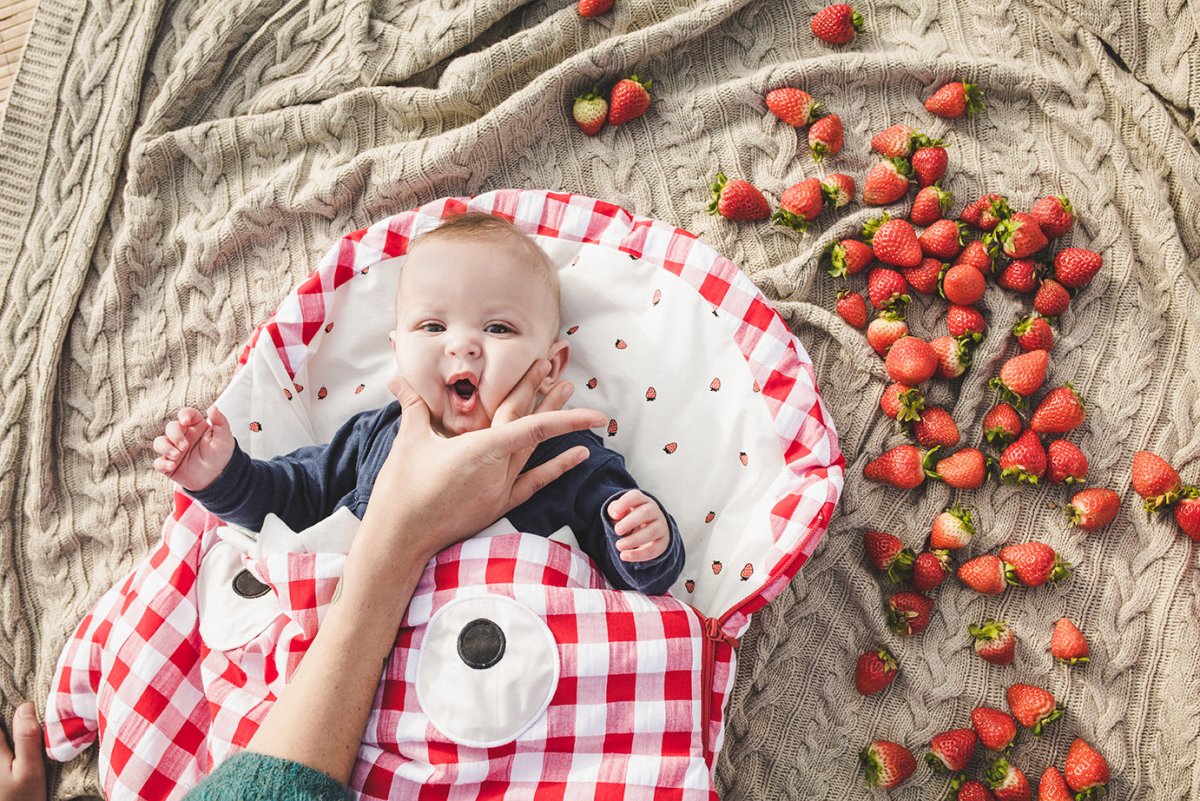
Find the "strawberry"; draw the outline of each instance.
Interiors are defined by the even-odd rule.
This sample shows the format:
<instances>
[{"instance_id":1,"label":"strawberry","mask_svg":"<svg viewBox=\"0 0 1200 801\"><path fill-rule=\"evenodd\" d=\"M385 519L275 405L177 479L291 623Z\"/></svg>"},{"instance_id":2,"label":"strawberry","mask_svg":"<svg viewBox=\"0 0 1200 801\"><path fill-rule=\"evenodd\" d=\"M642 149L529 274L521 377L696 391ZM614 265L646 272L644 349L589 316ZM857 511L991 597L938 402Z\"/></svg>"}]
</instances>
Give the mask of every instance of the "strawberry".
<instances>
[{"instance_id":1,"label":"strawberry","mask_svg":"<svg viewBox=\"0 0 1200 801\"><path fill-rule=\"evenodd\" d=\"M1047 467L1045 450L1036 432L1026 429L1014 442L1005 448L1000 457L999 464L1001 471L1000 477L1003 482L1037 484L1044 475Z\"/></svg>"},{"instance_id":2,"label":"strawberry","mask_svg":"<svg viewBox=\"0 0 1200 801\"><path fill-rule=\"evenodd\" d=\"M1070 788L1076 792L1075 798L1079 801L1084 801L1103 794L1110 779L1110 770L1106 760L1099 752L1083 739L1076 737L1069 748L1064 767L1064 776Z\"/></svg>"},{"instance_id":3,"label":"strawberry","mask_svg":"<svg viewBox=\"0 0 1200 801\"><path fill-rule=\"evenodd\" d=\"M893 584L900 584L911 571L915 555L911 549L905 547L898 537L887 532L868 530L864 532L864 550L869 560L876 569L885 572Z\"/></svg>"},{"instance_id":4,"label":"strawberry","mask_svg":"<svg viewBox=\"0 0 1200 801\"><path fill-rule=\"evenodd\" d=\"M865 301L859 293L852 290L838 290L837 295L836 311L851 326L858 329L863 329L867 323L868 315Z\"/></svg>"},{"instance_id":5,"label":"strawberry","mask_svg":"<svg viewBox=\"0 0 1200 801\"><path fill-rule=\"evenodd\" d=\"M879 355L883 356L897 340L907 335L908 327L901 312L894 310L883 310L868 324L866 335L868 342Z\"/></svg>"},{"instance_id":6,"label":"strawberry","mask_svg":"<svg viewBox=\"0 0 1200 801\"><path fill-rule=\"evenodd\" d=\"M1010 686L1007 691L1007 701L1013 716L1022 726L1032 730L1035 736L1040 736L1045 726L1057 719L1063 714L1063 709L1056 702L1052 694L1039 687L1018 683Z\"/></svg>"},{"instance_id":7,"label":"strawberry","mask_svg":"<svg viewBox=\"0 0 1200 801\"><path fill-rule=\"evenodd\" d=\"M935 551L921 552L913 561L911 581L913 587L917 592L926 593L931 591L941 584L949 573L949 554L945 551Z\"/></svg>"},{"instance_id":8,"label":"strawberry","mask_svg":"<svg viewBox=\"0 0 1200 801\"><path fill-rule=\"evenodd\" d=\"M937 376L952 379L963 375L972 362L971 348L967 343L971 341L949 336L942 336L931 340L929 344L937 356L938 360Z\"/></svg>"},{"instance_id":9,"label":"strawberry","mask_svg":"<svg viewBox=\"0 0 1200 801\"><path fill-rule=\"evenodd\" d=\"M948 307L946 319L948 330L951 336L960 337L970 334L978 335L971 338L977 341L986 330L986 323L981 313L975 307L952 304Z\"/></svg>"},{"instance_id":10,"label":"strawberry","mask_svg":"<svg viewBox=\"0 0 1200 801\"><path fill-rule=\"evenodd\" d=\"M1016 439L1022 431L1022 424L1019 416L1013 407L1006 403L998 403L983 417L982 426L987 442L991 444L1004 445Z\"/></svg>"},{"instance_id":11,"label":"strawberry","mask_svg":"<svg viewBox=\"0 0 1200 801\"><path fill-rule=\"evenodd\" d=\"M1029 259L1018 259L1009 262L1003 270L997 280L997 284L1003 288L1023 294L1034 292L1038 285L1039 268L1035 262Z\"/></svg>"},{"instance_id":12,"label":"strawberry","mask_svg":"<svg viewBox=\"0 0 1200 801\"><path fill-rule=\"evenodd\" d=\"M986 778L989 786L993 791L997 801L1031 801L1031 790L1026 777L1019 769L1009 763L1002 757L988 770Z\"/></svg>"},{"instance_id":13,"label":"strawberry","mask_svg":"<svg viewBox=\"0 0 1200 801\"><path fill-rule=\"evenodd\" d=\"M1037 391L1043 385L1048 361L1048 353L1044 350L1036 350L1009 358L1001 368L999 376L991 378L988 385L999 390L1004 400L1019 408L1023 408L1027 405L1025 399Z\"/></svg>"},{"instance_id":14,"label":"strawberry","mask_svg":"<svg viewBox=\"0 0 1200 801\"><path fill-rule=\"evenodd\" d=\"M1120 507L1120 496L1111 489L1101 488L1087 488L1075 494L1065 509L1069 522L1085 531L1091 532L1107 526L1115 517Z\"/></svg>"},{"instance_id":15,"label":"strawberry","mask_svg":"<svg viewBox=\"0 0 1200 801\"><path fill-rule=\"evenodd\" d=\"M940 183L934 183L930 185L926 185L917 192L909 217L910 221L915 225L926 226L944 217L952 202L953 194L941 188Z\"/></svg>"},{"instance_id":16,"label":"strawberry","mask_svg":"<svg viewBox=\"0 0 1200 801\"><path fill-rule=\"evenodd\" d=\"M872 786L877 786L889 789L894 788L909 778L915 770L916 764L915 757L902 745L888 740L876 740L871 743L861 752L860 757L865 769L867 783Z\"/></svg>"},{"instance_id":17,"label":"strawberry","mask_svg":"<svg viewBox=\"0 0 1200 801\"><path fill-rule=\"evenodd\" d=\"M887 158L908 158L913 149L913 139L916 132L909 126L901 124L896 124L875 135L871 140L870 147Z\"/></svg>"},{"instance_id":18,"label":"strawberry","mask_svg":"<svg viewBox=\"0 0 1200 801\"><path fill-rule=\"evenodd\" d=\"M788 227L801 232L807 231L810 222L818 217L823 209L823 191L820 179L813 177L802 181L785 190L780 200L780 207L770 218L772 223Z\"/></svg>"},{"instance_id":19,"label":"strawberry","mask_svg":"<svg viewBox=\"0 0 1200 801\"><path fill-rule=\"evenodd\" d=\"M948 156L942 140L934 140L919 134L914 140L914 150L910 159L910 163L916 175L919 189L931 186L942 179L945 174L948 163Z\"/></svg>"},{"instance_id":20,"label":"strawberry","mask_svg":"<svg viewBox=\"0 0 1200 801\"><path fill-rule=\"evenodd\" d=\"M938 550L956 550L967 546L976 531L973 522L973 516L970 510L959 505L955 504L938 515L933 521L930 539L930 548Z\"/></svg>"},{"instance_id":21,"label":"strawberry","mask_svg":"<svg viewBox=\"0 0 1200 801\"><path fill-rule=\"evenodd\" d=\"M881 646L877 651L869 651L862 654L857 661L854 678L856 690L862 695L867 696L877 693L888 687L895 678L898 668L896 660L885 647Z\"/></svg>"},{"instance_id":22,"label":"strawberry","mask_svg":"<svg viewBox=\"0 0 1200 801\"><path fill-rule=\"evenodd\" d=\"M986 289L986 280L982 272L969 265L961 264L950 267L942 277L939 293L953 304L961 306L970 306L982 298Z\"/></svg>"},{"instance_id":23,"label":"strawberry","mask_svg":"<svg viewBox=\"0 0 1200 801\"><path fill-rule=\"evenodd\" d=\"M973 240L967 244L956 259L954 264L967 264L975 268L985 275L990 274L993 268L994 258L986 244L980 240Z\"/></svg>"},{"instance_id":24,"label":"strawberry","mask_svg":"<svg viewBox=\"0 0 1200 801\"><path fill-rule=\"evenodd\" d=\"M1000 559L1012 569L1012 573L1021 584L1027 587L1038 587L1048 582L1056 583L1070 577L1070 565L1064 562L1048 544L1032 541L1024 543L1009 545L1002 548L999 553Z\"/></svg>"},{"instance_id":25,"label":"strawberry","mask_svg":"<svg viewBox=\"0 0 1200 801\"><path fill-rule=\"evenodd\" d=\"M574 120L586 136L595 136L603 126L607 119L608 107L607 101L598 94L595 86L591 90L575 98L572 113ZM588 0L581 0L581 15L582 13L582 2L588 2ZM611 0L608 1L611 6Z\"/></svg>"},{"instance_id":26,"label":"strawberry","mask_svg":"<svg viewBox=\"0 0 1200 801\"><path fill-rule=\"evenodd\" d=\"M889 626L893 632L902 635L912 635L921 633L927 628L933 606L933 601L927 597L914 592L903 591L893 594L888 600L888 616Z\"/></svg>"},{"instance_id":27,"label":"strawberry","mask_svg":"<svg viewBox=\"0 0 1200 801\"><path fill-rule=\"evenodd\" d=\"M881 219L869 221L865 224L863 230L864 237L868 238L876 258L886 264L900 268L915 267L920 264L923 257L921 247L910 223L902 219L891 219L885 214Z\"/></svg>"},{"instance_id":28,"label":"strawberry","mask_svg":"<svg viewBox=\"0 0 1200 801\"><path fill-rule=\"evenodd\" d=\"M960 433L950 414L945 409L938 407L929 407L923 413L920 420L915 423L913 430L916 441L921 445L926 447L937 446L948 448L956 446L960 440ZM896 349L901 343L897 343L889 355L889 360Z\"/></svg>"},{"instance_id":29,"label":"strawberry","mask_svg":"<svg viewBox=\"0 0 1200 801\"><path fill-rule=\"evenodd\" d=\"M1102 266L1103 260L1099 253L1082 248L1070 247L1059 251L1055 256L1054 263L1054 278L1064 286L1077 289L1085 286L1091 282Z\"/></svg>"},{"instance_id":30,"label":"strawberry","mask_svg":"<svg viewBox=\"0 0 1200 801\"><path fill-rule=\"evenodd\" d=\"M707 209L710 214L718 214L732 221L759 221L768 219L771 214L770 206L760 191L748 182L740 179L728 180L723 173L718 173L711 186L711 198Z\"/></svg>"},{"instance_id":31,"label":"strawberry","mask_svg":"<svg viewBox=\"0 0 1200 801\"><path fill-rule=\"evenodd\" d=\"M850 203L853 199L856 187L854 179L850 176L843 173L836 173L823 177L821 181L826 200L832 204L834 208L840 208Z\"/></svg>"},{"instance_id":32,"label":"strawberry","mask_svg":"<svg viewBox=\"0 0 1200 801\"><path fill-rule=\"evenodd\" d=\"M920 420L920 412L924 407L924 399L920 390L900 383L893 383L884 390L880 400L881 408L887 416L900 422Z\"/></svg>"},{"instance_id":33,"label":"strawberry","mask_svg":"<svg viewBox=\"0 0 1200 801\"><path fill-rule=\"evenodd\" d=\"M1048 766L1039 780L1037 801L1073 801L1073 797L1063 776L1054 766Z\"/></svg>"},{"instance_id":34,"label":"strawberry","mask_svg":"<svg viewBox=\"0 0 1200 801\"><path fill-rule=\"evenodd\" d=\"M1030 315L1022 318L1014 326L1012 330L1017 339L1020 346L1024 351L1041 350L1049 351L1053 347L1054 339L1052 330L1044 318Z\"/></svg>"},{"instance_id":35,"label":"strawberry","mask_svg":"<svg viewBox=\"0 0 1200 801\"><path fill-rule=\"evenodd\" d=\"M1069 382L1064 386L1055 388L1045 396L1031 417L1030 428L1041 434L1063 434L1072 431L1085 419L1086 413L1083 402Z\"/></svg>"},{"instance_id":36,"label":"strawberry","mask_svg":"<svg viewBox=\"0 0 1200 801\"><path fill-rule=\"evenodd\" d=\"M882 206L895 202L905 196L909 187L909 180L913 173L911 165L905 160L900 158L891 158L876 163L868 172L864 182L862 202L868 205Z\"/></svg>"},{"instance_id":37,"label":"strawberry","mask_svg":"<svg viewBox=\"0 0 1200 801\"><path fill-rule=\"evenodd\" d=\"M1010 575L1004 562L994 554L983 554L964 563L958 568L957 574L959 579L967 586L979 593L989 595L997 595L1002 594L1009 584L1016 583Z\"/></svg>"},{"instance_id":38,"label":"strawberry","mask_svg":"<svg viewBox=\"0 0 1200 801\"><path fill-rule=\"evenodd\" d=\"M1053 279L1047 278L1042 280L1034 298L1033 307L1042 317L1055 318L1065 312L1069 305L1071 298L1065 287Z\"/></svg>"},{"instance_id":39,"label":"strawberry","mask_svg":"<svg viewBox=\"0 0 1200 801\"><path fill-rule=\"evenodd\" d=\"M908 288L907 282L903 275L895 270L886 268L875 268L868 274L868 295L873 306L877 309L892 309L901 308L909 302L910 298L907 294Z\"/></svg>"},{"instance_id":40,"label":"strawberry","mask_svg":"<svg viewBox=\"0 0 1200 801\"><path fill-rule=\"evenodd\" d=\"M829 243L824 250L820 258L820 266L828 272L832 277L843 277L859 273L867 267L873 259L873 253L869 245L857 240L846 239Z\"/></svg>"},{"instance_id":41,"label":"strawberry","mask_svg":"<svg viewBox=\"0 0 1200 801\"><path fill-rule=\"evenodd\" d=\"M1157 511L1175 502L1181 496L1182 484L1179 475L1170 464L1152 452L1140 451L1133 455L1131 472L1133 488L1145 501L1146 511Z\"/></svg>"},{"instance_id":42,"label":"strawberry","mask_svg":"<svg viewBox=\"0 0 1200 801\"><path fill-rule=\"evenodd\" d=\"M816 113L822 104L805 91L796 88L782 87L769 91L764 99L768 109L786 124L798 128L810 124L816 117Z\"/></svg>"},{"instance_id":43,"label":"strawberry","mask_svg":"<svg viewBox=\"0 0 1200 801\"><path fill-rule=\"evenodd\" d=\"M610 93L609 125L620 125L642 116L648 109L651 101L649 90L653 84L651 79L642 80L635 74L617 82L613 87Z\"/></svg>"},{"instance_id":44,"label":"strawberry","mask_svg":"<svg viewBox=\"0 0 1200 801\"><path fill-rule=\"evenodd\" d=\"M909 386L916 386L929 380L936 372L938 364L937 356L928 343L921 339L910 335L897 340L888 352L885 361L885 368L892 380Z\"/></svg>"},{"instance_id":45,"label":"strawberry","mask_svg":"<svg viewBox=\"0 0 1200 801\"><path fill-rule=\"evenodd\" d=\"M1004 253L1011 258L1021 259L1030 256L1044 248L1049 243L1035 220L1029 215L1025 213L1016 213L999 225L996 230Z\"/></svg>"},{"instance_id":46,"label":"strawberry","mask_svg":"<svg viewBox=\"0 0 1200 801\"><path fill-rule=\"evenodd\" d=\"M918 239L922 251L927 256L938 258L944 261L952 260L958 255L962 247L964 231L960 223L952 220L938 220L925 229Z\"/></svg>"},{"instance_id":47,"label":"strawberry","mask_svg":"<svg viewBox=\"0 0 1200 801\"><path fill-rule=\"evenodd\" d=\"M925 258L915 267L902 269L902 273L912 288L924 294L932 294L937 292L939 276L943 268L943 264L934 258Z\"/></svg>"},{"instance_id":48,"label":"strawberry","mask_svg":"<svg viewBox=\"0 0 1200 801\"><path fill-rule=\"evenodd\" d=\"M839 116L835 114L830 114L815 121L808 130L808 140L813 160L819 162L826 156L833 156L840 152L843 146L843 126Z\"/></svg>"},{"instance_id":49,"label":"strawberry","mask_svg":"<svg viewBox=\"0 0 1200 801\"><path fill-rule=\"evenodd\" d=\"M985 107L983 100L983 91L976 84L955 81L944 85L925 101L924 105L927 110L937 116L949 119L960 118L968 114L974 114L981 110Z\"/></svg>"},{"instance_id":50,"label":"strawberry","mask_svg":"<svg viewBox=\"0 0 1200 801\"><path fill-rule=\"evenodd\" d=\"M1065 664L1072 665L1089 662L1089 648L1085 637L1075 624L1069 618L1063 617L1056 622L1051 638L1051 652L1054 657Z\"/></svg>"},{"instance_id":51,"label":"strawberry","mask_svg":"<svg viewBox=\"0 0 1200 801\"><path fill-rule=\"evenodd\" d=\"M974 708L971 714L972 725L979 737L980 743L990 750L1003 752L1009 749L1016 737L1018 731L1016 721L1008 714L1000 710L984 706Z\"/></svg>"},{"instance_id":52,"label":"strawberry","mask_svg":"<svg viewBox=\"0 0 1200 801\"><path fill-rule=\"evenodd\" d=\"M1193 541L1200 543L1200 488L1192 486L1182 489L1181 497L1174 507L1174 518L1181 531Z\"/></svg>"},{"instance_id":53,"label":"strawberry","mask_svg":"<svg viewBox=\"0 0 1200 801\"><path fill-rule=\"evenodd\" d=\"M947 457L936 462L933 478L939 478L949 486L961 489L976 489L982 486L987 476L985 459L982 452L974 448L964 448Z\"/></svg>"},{"instance_id":54,"label":"strawberry","mask_svg":"<svg viewBox=\"0 0 1200 801\"><path fill-rule=\"evenodd\" d=\"M847 4L835 4L826 7L819 11L813 18L811 22L811 30L815 36L830 44L839 45L850 42L862 27L864 22L862 15Z\"/></svg>"},{"instance_id":55,"label":"strawberry","mask_svg":"<svg viewBox=\"0 0 1200 801\"><path fill-rule=\"evenodd\" d=\"M578 12L581 17L588 18L597 17L611 10L614 0L580 0L578 7Z\"/></svg>"},{"instance_id":56,"label":"strawberry","mask_svg":"<svg viewBox=\"0 0 1200 801\"><path fill-rule=\"evenodd\" d=\"M1046 196L1036 201L1029 213L1038 223L1047 237L1056 238L1063 236L1071 229L1074 219L1072 205L1066 196Z\"/></svg>"},{"instance_id":57,"label":"strawberry","mask_svg":"<svg viewBox=\"0 0 1200 801\"><path fill-rule=\"evenodd\" d=\"M936 773L960 774L965 771L975 751L977 740L977 736L973 729L963 728L939 733L931 739L929 752L926 756L926 761Z\"/></svg>"},{"instance_id":58,"label":"strawberry","mask_svg":"<svg viewBox=\"0 0 1200 801\"><path fill-rule=\"evenodd\" d=\"M986 661L1003 666L1011 664L1014 658L1016 638L1012 629L1007 623L989 619L980 625L968 625L968 632L975 639L974 648L977 654Z\"/></svg>"},{"instance_id":59,"label":"strawberry","mask_svg":"<svg viewBox=\"0 0 1200 801\"><path fill-rule=\"evenodd\" d=\"M920 450L912 445L902 445L891 449L870 462L864 468L864 476L869 480L903 489L914 489L922 484L926 476Z\"/></svg>"},{"instance_id":60,"label":"strawberry","mask_svg":"<svg viewBox=\"0 0 1200 801\"><path fill-rule=\"evenodd\" d=\"M1065 484L1084 483L1088 468L1088 461L1085 454L1074 444L1065 440L1053 440L1047 447L1047 480L1053 484L1067 483Z\"/></svg>"},{"instance_id":61,"label":"strawberry","mask_svg":"<svg viewBox=\"0 0 1200 801\"><path fill-rule=\"evenodd\" d=\"M995 801L995 797L992 794L982 782L975 780L968 780L958 790L955 801Z\"/></svg>"},{"instance_id":62,"label":"strawberry","mask_svg":"<svg viewBox=\"0 0 1200 801\"><path fill-rule=\"evenodd\" d=\"M967 206L960 215L959 219L968 225L982 231L993 231L1002 220L1007 218L1011 214L1005 197L998 194L986 194Z\"/></svg>"}]
</instances>

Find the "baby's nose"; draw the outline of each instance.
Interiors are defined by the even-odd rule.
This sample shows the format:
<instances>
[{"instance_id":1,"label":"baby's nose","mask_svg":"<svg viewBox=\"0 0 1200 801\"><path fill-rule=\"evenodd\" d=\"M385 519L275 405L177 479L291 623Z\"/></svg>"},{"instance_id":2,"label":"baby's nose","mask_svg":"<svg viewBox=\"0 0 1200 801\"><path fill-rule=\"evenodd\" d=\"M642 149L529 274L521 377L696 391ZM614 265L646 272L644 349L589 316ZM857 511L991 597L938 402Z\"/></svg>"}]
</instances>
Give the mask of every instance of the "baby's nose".
<instances>
[{"instance_id":1,"label":"baby's nose","mask_svg":"<svg viewBox=\"0 0 1200 801\"><path fill-rule=\"evenodd\" d=\"M478 357L481 352L481 345L477 337L459 335L448 339L447 342L447 354L453 356L461 358L474 357Z\"/></svg>"}]
</instances>

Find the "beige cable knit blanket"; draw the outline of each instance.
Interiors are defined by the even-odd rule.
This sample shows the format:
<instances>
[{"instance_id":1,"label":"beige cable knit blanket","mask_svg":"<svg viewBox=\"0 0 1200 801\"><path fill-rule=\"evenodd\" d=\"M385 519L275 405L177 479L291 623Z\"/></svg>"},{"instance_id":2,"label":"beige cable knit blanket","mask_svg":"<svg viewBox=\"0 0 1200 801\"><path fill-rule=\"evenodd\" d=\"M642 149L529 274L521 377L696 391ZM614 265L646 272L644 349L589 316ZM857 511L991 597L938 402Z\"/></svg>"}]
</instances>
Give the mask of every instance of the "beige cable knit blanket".
<instances>
[{"instance_id":1,"label":"beige cable knit blanket","mask_svg":"<svg viewBox=\"0 0 1200 801\"><path fill-rule=\"evenodd\" d=\"M1200 798L1200 559L1197 546L1141 512L1128 482L1131 452L1153 448L1200 483L1200 127L1200 7L1188 0L866 1L867 31L840 50L815 42L807 25L818 4L769 0L619 0L612 14L585 21L566 0L444 2L384 0L42 0L0 136L0 693L5 721L21 698L44 700L60 646L97 598L149 551L170 508L169 483L152 470L151 439L179 406L207 404L231 377L240 345L339 234L438 197L516 186L583 192L692 230L745 268L809 348L848 461L846 497L824 543L790 588L758 616L744 644L717 781L724 799L859 799L868 796L855 752L877 736L901 741L920 753L936 731L964 725L979 702L1003 707L1007 684L1023 680L1050 688L1069 710L1041 741L1020 744L1012 760L1034 779L1080 734L1098 746L1113 767L1112 798ZM1066 491L995 486L962 495L982 524L972 554L1030 535L1048 541L1078 568L1066 586L979 597L950 580L939 592L933 623L923 635L901 641L884 627L885 590L863 560L860 530L880 526L918 545L951 495L940 483L910 494L864 482L861 466L900 439L877 409L886 374L862 337L831 313L836 283L815 268L818 251L832 236L849 234L875 212L855 204L803 238L760 224L733 224L703 212L714 172L750 179L775 198L800 178L817 173L801 135L766 112L762 95L781 84L805 87L846 121L846 151L825 169L866 175L870 134L903 121L951 142L948 185L961 205L985 191L1003 191L1020 208L1049 192L1069 194L1079 214L1072 241L1104 253L1105 269L1061 320L1049 382L1073 381L1089 399L1089 420L1073 437L1091 457L1091 482L1123 492L1123 511L1107 531L1089 536L1068 529L1054 509ZM984 384L1013 347L1004 334L1025 301L993 288L983 302L993 330L960 388L935 391L971 442L993 397ZM569 117L573 95L634 71L654 79L655 102L645 118L586 139ZM1012 621L1022 638L1012 667L988 666L971 652L965 626L992 614ZM922 98L955 77L982 84L989 108L976 118L947 123L925 113ZM885 641L901 659L900 679L882 696L860 698L850 679L858 652ZM1090 637L1094 660L1081 670L1054 666L1046 647L1052 622L1068 613ZM83 761L63 770L56 796L96 793L95 765ZM894 799L935 798L945 784L923 767ZM942 306L918 301L909 320L916 334L936 335Z\"/></svg>"}]
</instances>

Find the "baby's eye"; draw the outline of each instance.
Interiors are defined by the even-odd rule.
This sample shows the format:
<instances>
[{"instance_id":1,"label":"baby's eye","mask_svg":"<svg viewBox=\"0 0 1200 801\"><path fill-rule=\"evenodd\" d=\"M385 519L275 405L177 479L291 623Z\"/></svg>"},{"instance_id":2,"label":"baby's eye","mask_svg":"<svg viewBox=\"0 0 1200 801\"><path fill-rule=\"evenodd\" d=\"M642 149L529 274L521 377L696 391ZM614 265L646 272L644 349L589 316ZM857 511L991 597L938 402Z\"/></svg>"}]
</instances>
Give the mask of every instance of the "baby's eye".
<instances>
[{"instance_id":1,"label":"baby's eye","mask_svg":"<svg viewBox=\"0 0 1200 801\"><path fill-rule=\"evenodd\" d=\"M485 327L485 331L489 333L495 333L500 334L511 333L513 330L506 325L498 323L493 323ZM498 330L492 330L494 329L500 329Z\"/></svg>"},{"instance_id":2,"label":"baby's eye","mask_svg":"<svg viewBox=\"0 0 1200 801\"><path fill-rule=\"evenodd\" d=\"M419 326L420 329L428 332L439 332L444 331L444 327L439 323L425 323Z\"/></svg>"}]
</instances>

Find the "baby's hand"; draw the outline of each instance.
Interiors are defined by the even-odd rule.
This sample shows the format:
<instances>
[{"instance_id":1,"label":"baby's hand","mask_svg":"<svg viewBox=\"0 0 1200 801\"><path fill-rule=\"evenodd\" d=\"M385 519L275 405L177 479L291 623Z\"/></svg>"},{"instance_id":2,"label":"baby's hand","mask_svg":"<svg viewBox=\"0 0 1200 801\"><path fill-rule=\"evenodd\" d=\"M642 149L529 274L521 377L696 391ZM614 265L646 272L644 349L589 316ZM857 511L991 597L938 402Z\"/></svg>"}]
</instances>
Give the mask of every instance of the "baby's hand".
<instances>
[{"instance_id":1,"label":"baby's hand","mask_svg":"<svg viewBox=\"0 0 1200 801\"><path fill-rule=\"evenodd\" d=\"M666 517L657 503L643 492L635 489L626 492L608 505L608 514L614 523L614 529L621 538L616 545L623 561L640 562L652 560L665 552L669 543L670 531Z\"/></svg>"},{"instance_id":2,"label":"baby's hand","mask_svg":"<svg viewBox=\"0 0 1200 801\"><path fill-rule=\"evenodd\" d=\"M155 468L187 490L198 491L207 487L217 478L228 463L234 450L234 438L227 420L215 405L209 408L210 423L199 410L189 407L181 409L176 420L169 421L164 432L153 441L153 448L159 456L154 462Z\"/></svg>"}]
</instances>

